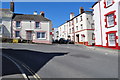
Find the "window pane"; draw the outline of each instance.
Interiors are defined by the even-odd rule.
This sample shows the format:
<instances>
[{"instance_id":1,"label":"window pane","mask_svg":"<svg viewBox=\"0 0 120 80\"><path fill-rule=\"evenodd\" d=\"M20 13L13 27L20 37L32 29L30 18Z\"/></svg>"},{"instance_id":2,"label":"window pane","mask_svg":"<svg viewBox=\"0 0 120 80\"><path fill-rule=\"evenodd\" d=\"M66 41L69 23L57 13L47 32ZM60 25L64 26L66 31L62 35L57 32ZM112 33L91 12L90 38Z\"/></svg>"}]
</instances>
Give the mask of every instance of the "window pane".
<instances>
[{"instance_id":1,"label":"window pane","mask_svg":"<svg viewBox=\"0 0 120 80\"><path fill-rule=\"evenodd\" d=\"M20 27L20 21L17 21L16 23L16 27Z\"/></svg>"},{"instance_id":2,"label":"window pane","mask_svg":"<svg viewBox=\"0 0 120 80\"><path fill-rule=\"evenodd\" d=\"M107 6L111 5L112 4L112 0L107 0Z\"/></svg>"},{"instance_id":3,"label":"window pane","mask_svg":"<svg viewBox=\"0 0 120 80\"><path fill-rule=\"evenodd\" d=\"M113 26L114 24L114 14L111 14L107 16L108 18L108 26Z\"/></svg>"},{"instance_id":4,"label":"window pane","mask_svg":"<svg viewBox=\"0 0 120 80\"><path fill-rule=\"evenodd\" d=\"M40 38L40 32L37 32L37 38Z\"/></svg>"},{"instance_id":5,"label":"window pane","mask_svg":"<svg viewBox=\"0 0 120 80\"><path fill-rule=\"evenodd\" d=\"M115 46L115 35L116 34L113 33L109 34L109 46Z\"/></svg>"},{"instance_id":6,"label":"window pane","mask_svg":"<svg viewBox=\"0 0 120 80\"><path fill-rule=\"evenodd\" d=\"M36 22L36 28L40 27L39 26L39 22Z\"/></svg>"},{"instance_id":7,"label":"window pane","mask_svg":"<svg viewBox=\"0 0 120 80\"><path fill-rule=\"evenodd\" d=\"M0 33L2 33L2 26L0 26Z\"/></svg>"},{"instance_id":8,"label":"window pane","mask_svg":"<svg viewBox=\"0 0 120 80\"><path fill-rule=\"evenodd\" d=\"M45 32L37 32L37 38L45 38Z\"/></svg>"},{"instance_id":9,"label":"window pane","mask_svg":"<svg viewBox=\"0 0 120 80\"><path fill-rule=\"evenodd\" d=\"M15 33L16 37L20 37L20 31L16 31Z\"/></svg>"},{"instance_id":10,"label":"window pane","mask_svg":"<svg viewBox=\"0 0 120 80\"><path fill-rule=\"evenodd\" d=\"M45 38L45 32L42 32L42 38Z\"/></svg>"}]
</instances>

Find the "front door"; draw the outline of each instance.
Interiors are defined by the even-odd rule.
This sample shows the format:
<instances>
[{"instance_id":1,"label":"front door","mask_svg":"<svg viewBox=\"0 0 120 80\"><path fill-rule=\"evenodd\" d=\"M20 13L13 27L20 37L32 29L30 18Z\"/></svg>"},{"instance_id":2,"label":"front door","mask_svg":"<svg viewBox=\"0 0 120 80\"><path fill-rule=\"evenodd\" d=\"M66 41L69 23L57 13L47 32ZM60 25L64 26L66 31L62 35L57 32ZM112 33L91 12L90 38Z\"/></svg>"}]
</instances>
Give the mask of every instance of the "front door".
<instances>
[{"instance_id":1,"label":"front door","mask_svg":"<svg viewBox=\"0 0 120 80\"><path fill-rule=\"evenodd\" d=\"M76 35L77 39L77 42L79 42L79 34Z\"/></svg>"},{"instance_id":2,"label":"front door","mask_svg":"<svg viewBox=\"0 0 120 80\"><path fill-rule=\"evenodd\" d=\"M32 31L27 31L27 40L32 40Z\"/></svg>"}]
</instances>

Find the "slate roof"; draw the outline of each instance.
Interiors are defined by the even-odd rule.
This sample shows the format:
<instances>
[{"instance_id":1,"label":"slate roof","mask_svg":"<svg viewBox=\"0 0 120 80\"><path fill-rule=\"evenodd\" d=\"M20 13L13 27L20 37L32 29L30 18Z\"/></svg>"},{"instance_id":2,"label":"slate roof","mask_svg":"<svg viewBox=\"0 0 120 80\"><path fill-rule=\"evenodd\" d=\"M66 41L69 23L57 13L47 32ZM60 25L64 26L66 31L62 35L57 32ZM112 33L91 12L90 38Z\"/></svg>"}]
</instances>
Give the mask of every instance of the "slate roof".
<instances>
[{"instance_id":1,"label":"slate roof","mask_svg":"<svg viewBox=\"0 0 120 80\"><path fill-rule=\"evenodd\" d=\"M14 14L13 19L13 20L17 21L28 20L41 21L52 21L40 15L36 15L24 14Z\"/></svg>"}]
</instances>

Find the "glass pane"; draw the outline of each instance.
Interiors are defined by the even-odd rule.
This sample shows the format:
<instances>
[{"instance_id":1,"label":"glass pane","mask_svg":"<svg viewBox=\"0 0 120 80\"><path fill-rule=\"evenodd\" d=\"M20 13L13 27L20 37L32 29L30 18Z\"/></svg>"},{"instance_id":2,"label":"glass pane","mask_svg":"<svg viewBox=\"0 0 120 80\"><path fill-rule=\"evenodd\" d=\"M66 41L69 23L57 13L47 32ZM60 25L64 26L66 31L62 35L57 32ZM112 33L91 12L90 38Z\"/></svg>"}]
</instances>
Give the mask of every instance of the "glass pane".
<instances>
[{"instance_id":1,"label":"glass pane","mask_svg":"<svg viewBox=\"0 0 120 80\"><path fill-rule=\"evenodd\" d=\"M45 32L42 32L42 38L45 38Z\"/></svg>"},{"instance_id":2,"label":"glass pane","mask_svg":"<svg viewBox=\"0 0 120 80\"><path fill-rule=\"evenodd\" d=\"M21 31L16 31L16 37L20 37L20 34L19 36L20 32Z\"/></svg>"},{"instance_id":3,"label":"glass pane","mask_svg":"<svg viewBox=\"0 0 120 80\"><path fill-rule=\"evenodd\" d=\"M17 21L16 23L16 27L20 27L20 21Z\"/></svg>"},{"instance_id":4,"label":"glass pane","mask_svg":"<svg viewBox=\"0 0 120 80\"><path fill-rule=\"evenodd\" d=\"M112 4L112 0L107 0L107 6L111 5Z\"/></svg>"},{"instance_id":5,"label":"glass pane","mask_svg":"<svg viewBox=\"0 0 120 80\"><path fill-rule=\"evenodd\" d=\"M113 26L114 24L114 14L110 14L109 16L108 14L108 26Z\"/></svg>"},{"instance_id":6,"label":"glass pane","mask_svg":"<svg viewBox=\"0 0 120 80\"><path fill-rule=\"evenodd\" d=\"M37 38L40 38L40 32L37 32Z\"/></svg>"},{"instance_id":7,"label":"glass pane","mask_svg":"<svg viewBox=\"0 0 120 80\"><path fill-rule=\"evenodd\" d=\"M36 27L39 27L39 22L36 22Z\"/></svg>"},{"instance_id":8,"label":"glass pane","mask_svg":"<svg viewBox=\"0 0 120 80\"><path fill-rule=\"evenodd\" d=\"M115 35L116 34L113 33L109 34L109 46L115 46Z\"/></svg>"}]
</instances>

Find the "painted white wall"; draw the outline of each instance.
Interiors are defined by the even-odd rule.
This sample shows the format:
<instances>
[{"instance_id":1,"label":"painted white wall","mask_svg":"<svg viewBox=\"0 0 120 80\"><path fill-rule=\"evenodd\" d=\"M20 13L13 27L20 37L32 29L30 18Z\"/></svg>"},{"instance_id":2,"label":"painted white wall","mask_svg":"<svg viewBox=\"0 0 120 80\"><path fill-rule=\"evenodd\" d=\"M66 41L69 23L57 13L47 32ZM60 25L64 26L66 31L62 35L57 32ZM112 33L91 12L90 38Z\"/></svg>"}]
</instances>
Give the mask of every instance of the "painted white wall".
<instances>
[{"instance_id":1,"label":"painted white wall","mask_svg":"<svg viewBox=\"0 0 120 80\"><path fill-rule=\"evenodd\" d=\"M93 22L92 13L87 13L89 12L85 13L84 13L78 16L77 15L78 21L78 23L74 23L75 27L74 26L75 30L75 42L78 42L77 37L76 35L79 34L79 42L88 42L89 45L93 45L91 44L94 43L94 40L92 40L92 33L94 33L94 31L92 30L85 30L88 29L94 29L94 26L90 24L94 23ZM85 39L83 40L82 41L81 37L82 39L81 34L84 34L85 35ZM82 16L82 21L80 21L80 16ZM77 31L76 26L78 26L78 30ZM75 17L75 19L74 22L76 19ZM82 23L82 27L81 25ZM88 19L87 20L87 18L88 18ZM83 31L82 32L82 30L83 30Z\"/></svg>"},{"instance_id":2,"label":"painted white wall","mask_svg":"<svg viewBox=\"0 0 120 80\"><path fill-rule=\"evenodd\" d=\"M94 13L93 17L95 28L94 32L95 34L95 44L98 45L102 45L101 38L101 31L100 20L100 16L99 3L95 5L94 8L93 15Z\"/></svg>"},{"instance_id":3,"label":"painted white wall","mask_svg":"<svg viewBox=\"0 0 120 80\"><path fill-rule=\"evenodd\" d=\"M54 40L58 40L59 33L58 32L58 28L54 28L53 33L53 38Z\"/></svg>"},{"instance_id":4,"label":"painted white wall","mask_svg":"<svg viewBox=\"0 0 120 80\"><path fill-rule=\"evenodd\" d=\"M94 8L93 14L94 12L93 20L94 18L95 29L94 34L95 32L95 44L97 45L101 45L106 46L107 41L106 38L106 32L113 31L118 31L119 23L120 22L118 18L119 13L118 15L119 11L118 13L119 9L118 11L119 3L117 1L119 0L115 0L115 3L111 6L107 8L104 8L104 0L101 0L100 3L100 7L98 2L93 8ZM105 25L107 23L104 22L105 16L104 15L112 11L113 11L116 10L115 14L116 16L116 20L115 21L117 22L117 26L116 24L115 26L110 28L106 28ZM100 8L101 10L101 26L100 23ZM118 33L116 33L116 36L118 36ZM120 42L120 41L117 40L117 42ZM101 31L101 29L102 30L102 34ZM102 26L102 29L101 28Z\"/></svg>"},{"instance_id":5,"label":"painted white wall","mask_svg":"<svg viewBox=\"0 0 120 80\"><path fill-rule=\"evenodd\" d=\"M118 41L120 47L120 0L119 0L118 5L119 3L118 8Z\"/></svg>"},{"instance_id":6,"label":"painted white wall","mask_svg":"<svg viewBox=\"0 0 120 80\"><path fill-rule=\"evenodd\" d=\"M13 13L10 11L9 10L5 11L3 9L2 14L2 29L3 31L2 32L4 33L0 34L3 38L5 37L6 38L11 38L11 22Z\"/></svg>"},{"instance_id":7,"label":"painted white wall","mask_svg":"<svg viewBox=\"0 0 120 80\"><path fill-rule=\"evenodd\" d=\"M66 23L58 27L59 34L59 38L57 39L64 38L66 41L68 38L68 23Z\"/></svg>"}]
</instances>

